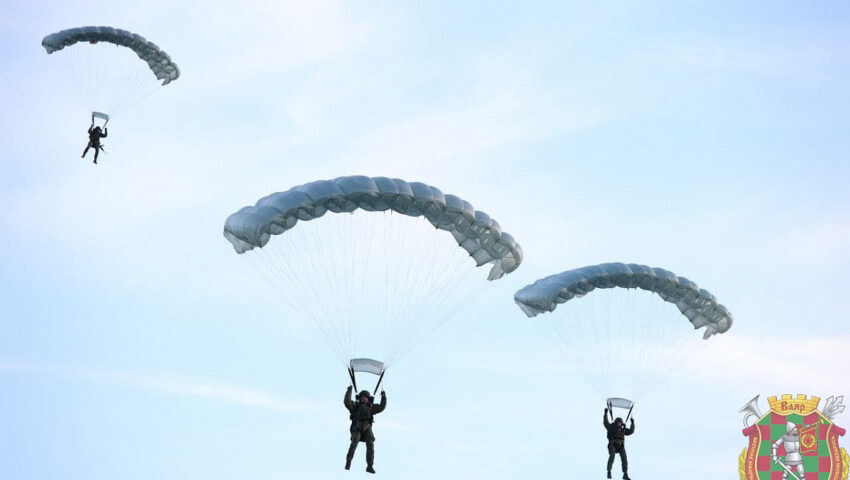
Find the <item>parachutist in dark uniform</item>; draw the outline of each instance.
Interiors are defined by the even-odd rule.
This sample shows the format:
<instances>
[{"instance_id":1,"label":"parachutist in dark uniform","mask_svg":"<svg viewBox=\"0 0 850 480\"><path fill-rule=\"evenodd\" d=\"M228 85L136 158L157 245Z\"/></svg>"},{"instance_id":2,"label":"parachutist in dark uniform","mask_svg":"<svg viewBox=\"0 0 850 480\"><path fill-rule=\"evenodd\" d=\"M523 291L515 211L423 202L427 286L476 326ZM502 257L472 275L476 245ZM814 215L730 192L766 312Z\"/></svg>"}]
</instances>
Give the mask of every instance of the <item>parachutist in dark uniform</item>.
<instances>
[{"instance_id":1,"label":"parachutist in dark uniform","mask_svg":"<svg viewBox=\"0 0 850 480\"><path fill-rule=\"evenodd\" d=\"M100 142L100 138L107 138L108 130L105 126L102 132L100 126L94 126L93 124L88 128L89 141L81 157L84 158L91 147L95 149L93 164L97 164L97 160L99 152L103 147Z\"/></svg>"},{"instance_id":2,"label":"parachutist in dark uniform","mask_svg":"<svg viewBox=\"0 0 850 480\"><path fill-rule=\"evenodd\" d=\"M350 413L351 425L350 429L351 441L347 455L345 469L348 470L359 442L366 442L367 473L376 473L373 467L374 457L374 443L375 439L372 429L375 415L382 412L386 408L387 400L385 392L381 391L381 401L379 405L374 405L373 400L368 391L361 391L358 395L356 402L351 400L352 387L348 386L344 399L344 405Z\"/></svg>"},{"instance_id":3,"label":"parachutist in dark uniform","mask_svg":"<svg viewBox=\"0 0 850 480\"><path fill-rule=\"evenodd\" d=\"M627 472L628 468L627 454L624 446L625 436L633 434L635 429L635 423L632 417L630 427L626 428L622 418L617 417L612 425L608 420L608 409L606 408L604 412L603 420L603 424L607 431L608 447L609 456L607 466L607 478L611 478L611 471L616 453L620 455L623 479L630 480Z\"/></svg>"}]
</instances>

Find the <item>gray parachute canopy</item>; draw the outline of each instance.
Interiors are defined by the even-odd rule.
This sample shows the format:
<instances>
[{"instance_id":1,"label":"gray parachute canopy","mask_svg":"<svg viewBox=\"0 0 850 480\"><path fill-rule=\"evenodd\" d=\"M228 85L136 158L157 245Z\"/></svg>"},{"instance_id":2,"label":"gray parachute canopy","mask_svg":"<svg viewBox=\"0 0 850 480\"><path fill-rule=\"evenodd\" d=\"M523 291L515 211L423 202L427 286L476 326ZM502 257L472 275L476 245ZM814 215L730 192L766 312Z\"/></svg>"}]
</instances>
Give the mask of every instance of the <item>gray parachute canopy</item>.
<instances>
[{"instance_id":1,"label":"gray parachute canopy","mask_svg":"<svg viewBox=\"0 0 850 480\"><path fill-rule=\"evenodd\" d=\"M104 42L126 47L131 49L143 60L147 63L154 74L165 85L177 79L180 75L179 67L171 60L169 55L152 42L137 34L124 30L106 26L89 26L64 30L46 36L42 41L42 45L49 54L80 42Z\"/></svg>"},{"instance_id":2,"label":"gray parachute canopy","mask_svg":"<svg viewBox=\"0 0 850 480\"><path fill-rule=\"evenodd\" d=\"M514 297L515 301L527 316L532 317L542 313L554 311L558 305L584 295L596 289L617 288L637 288L655 293L665 301L675 304L683 315L688 318L696 329L706 327L704 338L708 338L715 333L724 333L732 326L732 315L726 307L717 303L717 299L707 290L699 288L694 282L663 269L634 264L607 263L567 271L541 279L517 291Z\"/></svg>"},{"instance_id":3,"label":"gray parachute canopy","mask_svg":"<svg viewBox=\"0 0 850 480\"><path fill-rule=\"evenodd\" d=\"M424 216L435 228L452 233L459 246L466 250L479 267L490 262L493 266L488 277L491 281L514 271L522 261L522 249L508 233L502 232L499 223L457 196L443 193L435 187L420 183L382 177L348 176L329 180L318 181L295 187L287 191L272 194L259 200L255 206L244 207L227 218L224 228L224 235L238 253L243 253L257 247L261 248L269 242L271 235L281 234L294 227L299 220L308 221L321 217L328 211L335 213L350 212L360 209L367 211L383 211L390 210L413 217Z\"/></svg>"}]
</instances>

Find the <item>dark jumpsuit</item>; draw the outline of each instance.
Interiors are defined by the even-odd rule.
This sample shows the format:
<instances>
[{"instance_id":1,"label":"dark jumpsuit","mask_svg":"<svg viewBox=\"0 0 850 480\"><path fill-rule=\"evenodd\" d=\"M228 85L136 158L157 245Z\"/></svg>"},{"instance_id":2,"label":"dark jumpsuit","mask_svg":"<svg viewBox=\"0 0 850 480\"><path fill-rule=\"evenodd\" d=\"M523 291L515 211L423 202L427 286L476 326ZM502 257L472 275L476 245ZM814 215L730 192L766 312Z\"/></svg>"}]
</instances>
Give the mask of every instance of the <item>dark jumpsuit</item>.
<instances>
[{"instance_id":1,"label":"dark jumpsuit","mask_svg":"<svg viewBox=\"0 0 850 480\"><path fill-rule=\"evenodd\" d=\"M607 432L609 458L607 464L607 469L610 473L616 453L620 455L622 471L626 475L628 468L628 464L626 451L624 445L625 436L633 434L635 429L634 420L631 420L631 425L628 429L623 422L618 425L610 423L606 414L603 415L603 424Z\"/></svg>"},{"instance_id":2,"label":"dark jumpsuit","mask_svg":"<svg viewBox=\"0 0 850 480\"><path fill-rule=\"evenodd\" d=\"M374 461L374 445L375 437L372 431L373 416L382 412L386 408L387 400L386 395L382 392L381 397L381 401L379 405L361 403L358 398L357 402L350 400L351 390L350 387L346 392L344 399L344 404L349 412L352 421L350 429L351 437L351 441L347 455L347 460L350 461L353 457L359 442L366 442L366 460L368 466L372 466Z\"/></svg>"},{"instance_id":3,"label":"dark jumpsuit","mask_svg":"<svg viewBox=\"0 0 850 480\"><path fill-rule=\"evenodd\" d=\"M101 149L100 140L102 138L106 138L108 133L105 127L102 133L99 129L96 131L94 126L90 126L88 130L89 137L89 141L82 155L84 158L90 148L94 148L95 150L94 163L97 163L98 154Z\"/></svg>"}]
</instances>

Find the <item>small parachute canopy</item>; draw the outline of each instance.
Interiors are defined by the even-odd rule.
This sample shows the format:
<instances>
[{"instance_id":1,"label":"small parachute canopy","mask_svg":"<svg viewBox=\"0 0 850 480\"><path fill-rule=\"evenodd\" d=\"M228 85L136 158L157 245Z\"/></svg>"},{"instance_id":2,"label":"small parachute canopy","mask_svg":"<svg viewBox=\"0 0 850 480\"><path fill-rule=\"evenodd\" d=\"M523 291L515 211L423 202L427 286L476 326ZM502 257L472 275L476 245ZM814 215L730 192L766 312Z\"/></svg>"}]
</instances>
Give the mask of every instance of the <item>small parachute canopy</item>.
<instances>
[{"instance_id":1,"label":"small parachute canopy","mask_svg":"<svg viewBox=\"0 0 850 480\"><path fill-rule=\"evenodd\" d=\"M107 26L87 26L64 30L48 35L42 41L42 45L49 55L79 42L86 42L93 43L104 42L129 48L137 54L139 58L146 62L157 79L161 79L163 86L177 79L181 75L178 67L171 59L169 55L152 42L137 34L128 31Z\"/></svg>"},{"instance_id":2,"label":"small parachute canopy","mask_svg":"<svg viewBox=\"0 0 850 480\"><path fill-rule=\"evenodd\" d=\"M625 409L631 409L634 404L631 400L617 397L608 398L606 402L609 407Z\"/></svg>"},{"instance_id":3,"label":"small parachute canopy","mask_svg":"<svg viewBox=\"0 0 850 480\"><path fill-rule=\"evenodd\" d=\"M380 375L385 371L384 363L377 360L366 358L355 358L350 360L349 365L352 372L359 372L370 373L376 375Z\"/></svg>"},{"instance_id":4,"label":"small parachute canopy","mask_svg":"<svg viewBox=\"0 0 850 480\"><path fill-rule=\"evenodd\" d=\"M542 313L554 311L557 306L598 289L618 288L639 289L655 293L664 301L674 304L696 329L706 327L703 338L707 339L717 333L724 333L731 327L733 319L728 309L719 303L711 293L684 277L680 277L669 271L637 264L607 263L567 271L541 279L519 290L514 297L516 303L527 316L532 317Z\"/></svg>"},{"instance_id":5,"label":"small parachute canopy","mask_svg":"<svg viewBox=\"0 0 850 480\"><path fill-rule=\"evenodd\" d=\"M391 210L412 217L424 217L436 228L451 233L460 247L464 248L478 265L493 264L487 279L494 280L514 271L522 261L522 250L513 237L502 231L499 223L483 212L477 211L465 200L450 194L443 194L438 188L421 183L383 177L349 176L305 184L286 191L272 194L259 200L255 206L244 207L226 219L223 234L239 254L267 244L272 235L279 235L294 227L300 221L311 221L328 213L352 212L359 209L372 212Z\"/></svg>"}]
</instances>

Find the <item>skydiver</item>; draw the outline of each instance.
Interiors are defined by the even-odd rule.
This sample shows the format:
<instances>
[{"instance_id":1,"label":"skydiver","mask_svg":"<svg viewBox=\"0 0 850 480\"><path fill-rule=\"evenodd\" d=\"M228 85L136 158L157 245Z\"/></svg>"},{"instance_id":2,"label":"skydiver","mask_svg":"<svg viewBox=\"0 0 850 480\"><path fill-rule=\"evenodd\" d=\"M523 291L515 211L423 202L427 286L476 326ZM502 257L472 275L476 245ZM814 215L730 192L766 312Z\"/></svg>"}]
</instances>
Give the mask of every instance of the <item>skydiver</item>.
<instances>
[{"instance_id":1,"label":"skydiver","mask_svg":"<svg viewBox=\"0 0 850 480\"><path fill-rule=\"evenodd\" d=\"M345 469L349 471L354 454L359 442L366 442L366 457L367 465L366 472L375 474L373 466L374 458L374 445L375 437L372 431L372 425L374 421L374 415L382 412L386 408L387 400L385 391L381 390L381 401L379 405L374 405L373 400L368 391L364 390L359 393L356 401L351 401L352 386L348 386L344 399L344 405L350 413L351 427L350 425L351 441L346 458Z\"/></svg>"},{"instance_id":2,"label":"skydiver","mask_svg":"<svg viewBox=\"0 0 850 480\"><path fill-rule=\"evenodd\" d=\"M81 157L84 158L91 147L95 149L93 164L97 164L98 152L104 149L100 142L100 138L106 138L108 134L108 130L105 125L102 132L100 126L95 126L92 120L92 125L88 128L89 141Z\"/></svg>"},{"instance_id":3,"label":"skydiver","mask_svg":"<svg viewBox=\"0 0 850 480\"><path fill-rule=\"evenodd\" d=\"M617 417L612 425L608 420L608 408L604 409L603 424L607 432L609 458L607 464L607 478L612 478L611 471L616 453L620 455L623 479L629 480L627 455L624 444L625 436L633 434L635 429L635 421L632 417L630 427L626 428L622 418Z\"/></svg>"}]
</instances>

